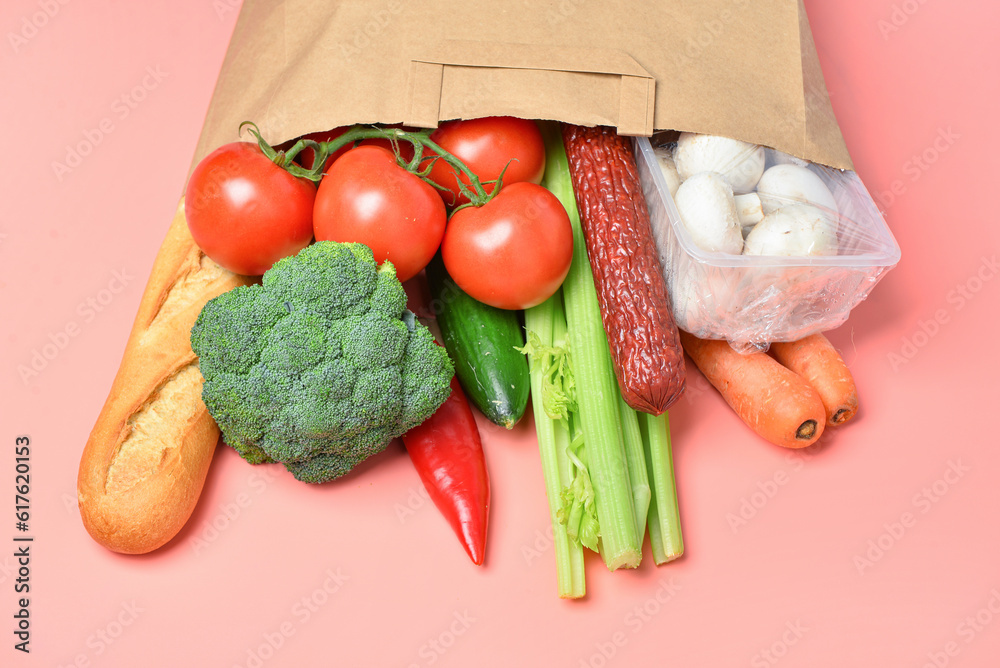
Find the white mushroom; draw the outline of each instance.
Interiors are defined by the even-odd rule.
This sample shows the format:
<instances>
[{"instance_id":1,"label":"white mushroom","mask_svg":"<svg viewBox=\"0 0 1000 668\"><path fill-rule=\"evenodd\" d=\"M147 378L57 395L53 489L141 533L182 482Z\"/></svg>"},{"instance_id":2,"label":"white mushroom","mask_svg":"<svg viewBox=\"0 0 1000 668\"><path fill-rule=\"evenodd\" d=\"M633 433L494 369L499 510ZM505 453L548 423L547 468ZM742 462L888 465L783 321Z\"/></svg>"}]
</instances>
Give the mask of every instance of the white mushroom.
<instances>
[{"instance_id":1,"label":"white mushroom","mask_svg":"<svg viewBox=\"0 0 1000 668\"><path fill-rule=\"evenodd\" d=\"M800 203L808 203L825 210L833 221L837 219L838 208L832 193L819 176L807 168L792 164L780 164L772 167L765 171L757 186L757 191L762 203L764 213L768 214L786 205Z\"/></svg>"},{"instance_id":2,"label":"white mushroom","mask_svg":"<svg viewBox=\"0 0 1000 668\"><path fill-rule=\"evenodd\" d=\"M671 310L676 326L689 332L696 328L700 303L694 289L695 282L691 280L689 272L681 271L672 271L668 276L668 282Z\"/></svg>"},{"instance_id":3,"label":"white mushroom","mask_svg":"<svg viewBox=\"0 0 1000 668\"><path fill-rule=\"evenodd\" d=\"M741 226L744 239L754 225L762 220L764 216L761 200L756 193L749 193L734 196L734 201Z\"/></svg>"},{"instance_id":4,"label":"white mushroom","mask_svg":"<svg viewBox=\"0 0 1000 668\"><path fill-rule=\"evenodd\" d=\"M835 225L823 211L809 204L792 204L767 214L762 221L755 226L747 236L744 248L744 255L789 256L804 256L835 255L837 251L837 235Z\"/></svg>"},{"instance_id":5,"label":"white mushroom","mask_svg":"<svg viewBox=\"0 0 1000 668\"><path fill-rule=\"evenodd\" d=\"M659 147L653 150L655 155L671 196L674 196L680 184L680 180L670 149Z\"/></svg>"},{"instance_id":6,"label":"white mushroom","mask_svg":"<svg viewBox=\"0 0 1000 668\"><path fill-rule=\"evenodd\" d=\"M678 173L682 181L702 172L710 171L720 173L736 194L748 193L753 190L764 171L765 161L765 149L760 146L725 137L692 133L680 133L674 155L674 159Z\"/></svg>"},{"instance_id":7,"label":"white mushroom","mask_svg":"<svg viewBox=\"0 0 1000 668\"><path fill-rule=\"evenodd\" d=\"M743 241L740 223L731 186L719 174L712 172L703 172L690 177L682 182L676 193L675 202L683 224L697 246L705 251L735 254L742 253Z\"/></svg>"}]
</instances>

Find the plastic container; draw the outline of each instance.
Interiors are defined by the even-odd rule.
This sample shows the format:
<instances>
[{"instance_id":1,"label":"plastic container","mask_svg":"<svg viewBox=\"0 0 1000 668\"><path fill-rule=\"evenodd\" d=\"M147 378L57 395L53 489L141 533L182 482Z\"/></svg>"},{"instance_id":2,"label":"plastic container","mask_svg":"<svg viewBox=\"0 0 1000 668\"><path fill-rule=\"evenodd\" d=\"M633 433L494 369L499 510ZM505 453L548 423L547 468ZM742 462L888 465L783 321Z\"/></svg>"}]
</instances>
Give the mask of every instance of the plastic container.
<instances>
[{"instance_id":1,"label":"plastic container","mask_svg":"<svg viewBox=\"0 0 1000 668\"><path fill-rule=\"evenodd\" d=\"M835 201L833 208L819 206L833 226L836 242L821 255L750 255L708 250L697 245L681 217L649 138L635 139L637 165L670 295L677 326L701 338L726 339L739 351L766 350L772 341L793 341L814 333L832 329L845 322L851 310L865 299L884 274L899 262L900 250L875 203L855 172L815 165L764 147L765 167L789 162L820 177ZM798 204L794 196L775 197L761 191L758 195L773 208ZM759 173L760 147L751 147L756 153L748 164ZM673 151L677 145L671 142L656 151ZM747 190L747 182L737 181L739 189Z\"/></svg>"}]
</instances>

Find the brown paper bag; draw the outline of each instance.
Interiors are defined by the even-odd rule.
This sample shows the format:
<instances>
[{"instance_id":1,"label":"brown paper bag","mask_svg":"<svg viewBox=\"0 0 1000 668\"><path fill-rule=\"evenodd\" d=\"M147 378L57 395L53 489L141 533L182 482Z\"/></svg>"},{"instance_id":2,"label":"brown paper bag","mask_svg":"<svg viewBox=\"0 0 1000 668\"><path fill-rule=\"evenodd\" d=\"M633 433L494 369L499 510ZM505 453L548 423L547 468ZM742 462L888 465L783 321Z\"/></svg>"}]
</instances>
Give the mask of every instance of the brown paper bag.
<instances>
[{"instance_id":1,"label":"brown paper bag","mask_svg":"<svg viewBox=\"0 0 1000 668\"><path fill-rule=\"evenodd\" d=\"M663 0L653 3L630 3L617 0L467 0L451 3L440 0L345 0L338 2L295 0L244 0L196 151L195 164L216 147L237 139L240 122L253 120L272 145L308 133L356 123L396 123L432 127L442 120L498 115L615 126L625 135L649 135L655 130L685 130L729 136L764 145L837 168L852 166L829 103L801 0ZM139 483L101 507L106 495L89 493L101 488L112 460L136 410L157 400L162 384L133 398L109 397L81 463L81 510L94 510L95 537L110 548L121 552L145 552L171 539L191 512L218 436L212 428L167 444L168 452L184 453L164 458L153 448L155 481L177 478L178 461L201 463L188 482L165 489ZM157 266L186 277L168 284L151 279L142 303L158 307L176 287L184 294L182 315L194 313L214 294L215 283L191 279L215 265L204 263L180 217L163 247ZM186 334L191 324L158 324L170 346L128 350L116 383L137 368L167 379L193 360ZM204 413L197 384L189 386L183 405ZM157 513L136 516L138 506L170 514L169 526ZM149 323L142 311L135 331L148 337Z\"/></svg>"},{"instance_id":2,"label":"brown paper bag","mask_svg":"<svg viewBox=\"0 0 1000 668\"><path fill-rule=\"evenodd\" d=\"M429 128L444 120L499 115L615 126L625 135L650 135L656 130L684 130L728 136L763 145L836 168L852 167L828 98L802 0L661 0L654 2L579 0L518 1L364 0L321 2L302 0L245 0L221 71L195 155L195 163L219 145L236 139L240 122L252 119L273 145L306 133L357 123L398 123Z\"/></svg>"}]
</instances>

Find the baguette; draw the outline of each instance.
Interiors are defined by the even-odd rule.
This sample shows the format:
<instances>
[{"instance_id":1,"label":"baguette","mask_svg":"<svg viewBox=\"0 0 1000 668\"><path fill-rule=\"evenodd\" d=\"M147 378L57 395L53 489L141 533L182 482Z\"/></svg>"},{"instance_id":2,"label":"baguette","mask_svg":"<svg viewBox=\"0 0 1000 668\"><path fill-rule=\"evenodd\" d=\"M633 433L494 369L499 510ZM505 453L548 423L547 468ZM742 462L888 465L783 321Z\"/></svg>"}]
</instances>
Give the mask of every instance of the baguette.
<instances>
[{"instance_id":1,"label":"baguette","mask_svg":"<svg viewBox=\"0 0 1000 668\"><path fill-rule=\"evenodd\" d=\"M188 231L182 199L167 235L156 257L117 375L82 454L78 478L78 502L84 525L95 541L115 552L140 555L164 545L180 531L195 507L219 438L219 429L200 398L203 381L189 338L190 330L206 301L235 287L253 282L252 278L236 275L218 266L199 249Z\"/></svg>"}]
</instances>

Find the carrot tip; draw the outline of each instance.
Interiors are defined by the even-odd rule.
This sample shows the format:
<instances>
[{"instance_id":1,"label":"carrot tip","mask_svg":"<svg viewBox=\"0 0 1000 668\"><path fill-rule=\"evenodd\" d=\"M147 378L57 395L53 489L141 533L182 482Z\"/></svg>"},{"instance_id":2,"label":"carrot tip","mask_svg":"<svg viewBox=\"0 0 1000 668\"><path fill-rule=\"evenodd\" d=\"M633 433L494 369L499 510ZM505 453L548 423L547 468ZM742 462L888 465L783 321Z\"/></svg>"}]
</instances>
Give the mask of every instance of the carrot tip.
<instances>
[{"instance_id":1,"label":"carrot tip","mask_svg":"<svg viewBox=\"0 0 1000 668\"><path fill-rule=\"evenodd\" d=\"M796 431L795 439L804 440L812 439L815 435L817 430L818 424L816 420L810 419L801 424Z\"/></svg>"},{"instance_id":2,"label":"carrot tip","mask_svg":"<svg viewBox=\"0 0 1000 668\"><path fill-rule=\"evenodd\" d=\"M855 411L849 408L840 408L830 417L829 422L830 425L840 425L850 420L855 415Z\"/></svg>"}]
</instances>

